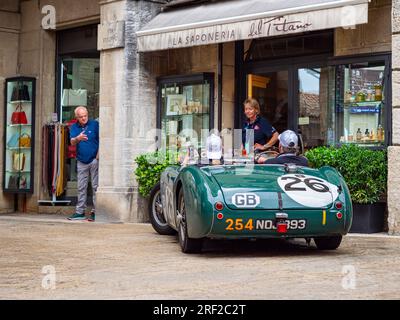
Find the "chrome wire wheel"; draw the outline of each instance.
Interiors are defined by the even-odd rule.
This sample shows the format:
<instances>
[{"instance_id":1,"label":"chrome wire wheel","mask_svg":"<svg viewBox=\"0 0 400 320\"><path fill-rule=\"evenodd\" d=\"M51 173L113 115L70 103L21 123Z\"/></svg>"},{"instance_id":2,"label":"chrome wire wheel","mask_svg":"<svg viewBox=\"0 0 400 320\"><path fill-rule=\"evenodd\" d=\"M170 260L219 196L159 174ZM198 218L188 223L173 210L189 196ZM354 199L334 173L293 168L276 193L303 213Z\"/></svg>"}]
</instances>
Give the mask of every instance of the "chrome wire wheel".
<instances>
[{"instance_id":1,"label":"chrome wire wheel","mask_svg":"<svg viewBox=\"0 0 400 320\"><path fill-rule=\"evenodd\" d=\"M182 189L179 195L178 217L177 216L178 227L178 233L179 243L181 247L182 252L187 253L198 253L201 251L203 244L203 238L191 238L188 236L188 232L187 215L185 202L184 197Z\"/></svg>"},{"instance_id":2,"label":"chrome wire wheel","mask_svg":"<svg viewBox=\"0 0 400 320\"><path fill-rule=\"evenodd\" d=\"M148 205L148 209L150 221L155 231L156 231L160 234L165 235L171 235L177 233L173 228L169 226L167 221L164 215L164 209L162 204L160 187L160 183L157 183L153 188L150 194L150 197Z\"/></svg>"},{"instance_id":3,"label":"chrome wire wheel","mask_svg":"<svg viewBox=\"0 0 400 320\"><path fill-rule=\"evenodd\" d=\"M186 232L187 226L186 227L185 209L185 205L183 195L181 198L180 196L179 208L178 213L179 211L179 217L178 222L179 220L179 242L182 248L184 247L186 240L186 236L187 230Z\"/></svg>"},{"instance_id":4,"label":"chrome wire wheel","mask_svg":"<svg viewBox=\"0 0 400 320\"><path fill-rule=\"evenodd\" d=\"M159 226L167 226L167 223L164 216L162 204L161 199L161 193L159 189L155 194L152 201L152 215L154 219Z\"/></svg>"}]
</instances>

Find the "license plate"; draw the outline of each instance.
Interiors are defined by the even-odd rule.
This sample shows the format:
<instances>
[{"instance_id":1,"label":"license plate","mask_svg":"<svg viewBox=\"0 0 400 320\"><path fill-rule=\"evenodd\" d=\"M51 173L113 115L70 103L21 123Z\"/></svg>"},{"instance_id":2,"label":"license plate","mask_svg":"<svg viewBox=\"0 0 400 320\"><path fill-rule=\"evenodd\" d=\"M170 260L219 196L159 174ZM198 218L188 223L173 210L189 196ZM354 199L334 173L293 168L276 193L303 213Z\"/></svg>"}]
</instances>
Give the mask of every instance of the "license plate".
<instances>
[{"instance_id":1,"label":"license plate","mask_svg":"<svg viewBox=\"0 0 400 320\"><path fill-rule=\"evenodd\" d=\"M229 218L225 220L226 225L225 228L228 231L241 231L264 230L276 230L276 220L268 219L257 219L255 220L251 218L249 219L236 218L236 219ZM287 230L302 230L306 228L307 221L304 219L287 219L285 221L287 225Z\"/></svg>"},{"instance_id":2,"label":"license plate","mask_svg":"<svg viewBox=\"0 0 400 320\"><path fill-rule=\"evenodd\" d=\"M264 219L257 219L255 222L255 229L258 230L276 230L275 221L276 220ZM305 219L287 219L285 221L287 225L287 229L290 230L303 230L306 228L307 222Z\"/></svg>"}]
</instances>

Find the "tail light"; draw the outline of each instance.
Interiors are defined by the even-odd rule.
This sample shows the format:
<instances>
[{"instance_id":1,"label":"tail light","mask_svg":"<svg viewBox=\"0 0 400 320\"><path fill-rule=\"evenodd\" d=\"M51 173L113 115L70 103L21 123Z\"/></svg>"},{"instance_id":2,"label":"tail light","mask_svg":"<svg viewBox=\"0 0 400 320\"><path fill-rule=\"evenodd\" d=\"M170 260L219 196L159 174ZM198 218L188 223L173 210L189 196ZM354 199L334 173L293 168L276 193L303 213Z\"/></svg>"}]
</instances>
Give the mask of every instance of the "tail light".
<instances>
[{"instance_id":1,"label":"tail light","mask_svg":"<svg viewBox=\"0 0 400 320\"><path fill-rule=\"evenodd\" d=\"M341 220L343 218L343 214L341 212L337 212L336 215L337 219Z\"/></svg>"},{"instance_id":2,"label":"tail light","mask_svg":"<svg viewBox=\"0 0 400 320\"><path fill-rule=\"evenodd\" d=\"M220 211L217 215L217 219L221 220L222 218L223 220L223 215Z\"/></svg>"},{"instance_id":3,"label":"tail light","mask_svg":"<svg viewBox=\"0 0 400 320\"><path fill-rule=\"evenodd\" d=\"M280 233L286 233L287 231L287 223L285 222L279 222L276 224L277 230L277 232Z\"/></svg>"},{"instance_id":4,"label":"tail light","mask_svg":"<svg viewBox=\"0 0 400 320\"><path fill-rule=\"evenodd\" d=\"M279 212L275 214L276 220L276 224L277 232L280 233L286 233L288 228L287 225L286 220L287 222L288 215L287 213Z\"/></svg>"},{"instance_id":5,"label":"tail light","mask_svg":"<svg viewBox=\"0 0 400 320\"><path fill-rule=\"evenodd\" d=\"M223 210L224 206L222 202L216 202L215 205L215 209L219 211Z\"/></svg>"},{"instance_id":6,"label":"tail light","mask_svg":"<svg viewBox=\"0 0 400 320\"><path fill-rule=\"evenodd\" d=\"M337 210L341 210L343 207L343 206L342 202L338 201L336 202L335 203L335 207Z\"/></svg>"}]
</instances>

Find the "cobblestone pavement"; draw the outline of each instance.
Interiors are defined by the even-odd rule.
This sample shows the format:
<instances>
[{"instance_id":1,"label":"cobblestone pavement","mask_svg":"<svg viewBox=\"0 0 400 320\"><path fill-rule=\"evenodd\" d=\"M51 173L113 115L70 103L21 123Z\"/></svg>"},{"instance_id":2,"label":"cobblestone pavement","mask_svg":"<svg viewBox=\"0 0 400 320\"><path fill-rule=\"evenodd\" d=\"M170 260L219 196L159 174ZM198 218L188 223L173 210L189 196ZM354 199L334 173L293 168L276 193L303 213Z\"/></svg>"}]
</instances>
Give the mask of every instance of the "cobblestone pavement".
<instances>
[{"instance_id":1,"label":"cobblestone pavement","mask_svg":"<svg viewBox=\"0 0 400 320\"><path fill-rule=\"evenodd\" d=\"M327 252L318 251L313 244L307 248L305 241L207 241L203 254L187 255L181 253L176 236L162 236L155 233L149 224L112 224L85 222L68 222L64 216L22 215L2 215L0 221L0 299L400 299L400 237L351 235L345 237L339 250Z\"/></svg>"}]
</instances>

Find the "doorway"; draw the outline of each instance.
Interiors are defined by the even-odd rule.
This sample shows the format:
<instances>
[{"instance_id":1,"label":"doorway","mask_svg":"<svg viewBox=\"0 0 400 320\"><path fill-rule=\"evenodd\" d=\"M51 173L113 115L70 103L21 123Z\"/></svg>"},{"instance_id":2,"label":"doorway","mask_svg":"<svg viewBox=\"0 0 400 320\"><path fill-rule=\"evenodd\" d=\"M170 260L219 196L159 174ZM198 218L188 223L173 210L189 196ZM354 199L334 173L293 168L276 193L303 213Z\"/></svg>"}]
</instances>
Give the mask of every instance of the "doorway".
<instances>
[{"instance_id":1,"label":"doorway","mask_svg":"<svg viewBox=\"0 0 400 320\"><path fill-rule=\"evenodd\" d=\"M248 86L247 93L247 98L254 98L259 102L260 106L261 116L268 120L269 123L279 132L285 131L288 126L288 70L283 70L281 71L253 74L247 74L247 82Z\"/></svg>"},{"instance_id":2,"label":"doorway","mask_svg":"<svg viewBox=\"0 0 400 320\"><path fill-rule=\"evenodd\" d=\"M81 105L86 107L89 113L89 119L99 120L100 64L100 53L97 49L97 24L70 29L57 31L57 104L56 109L59 121L70 126L76 122L74 111L76 107ZM71 201L74 206L77 199L77 170L76 147L72 146L68 146L66 165L66 173L67 183L65 191L61 198ZM88 194L88 203L90 203L91 193L91 187L89 181Z\"/></svg>"},{"instance_id":3,"label":"doorway","mask_svg":"<svg viewBox=\"0 0 400 320\"><path fill-rule=\"evenodd\" d=\"M313 64L304 59L293 59L291 63L287 61L275 62L273 66L264 65L249 68L246 74L246 98L251 97L259 101L262 116L280 133L289 129L302 135L304 151L319 146L327 145L333 134L332 126L329 122L332 105L332 101L334 101L335 89L334 85L335 73L334 67L328 66L328 59L323 57L315 57ZM242 120L243 110L240 110Z\"/></svg>"}]
</instances>

